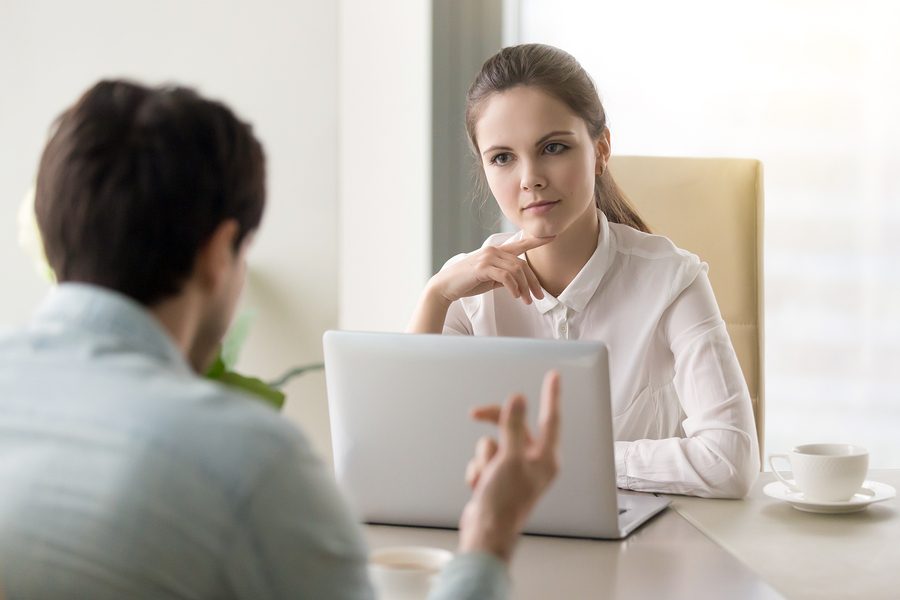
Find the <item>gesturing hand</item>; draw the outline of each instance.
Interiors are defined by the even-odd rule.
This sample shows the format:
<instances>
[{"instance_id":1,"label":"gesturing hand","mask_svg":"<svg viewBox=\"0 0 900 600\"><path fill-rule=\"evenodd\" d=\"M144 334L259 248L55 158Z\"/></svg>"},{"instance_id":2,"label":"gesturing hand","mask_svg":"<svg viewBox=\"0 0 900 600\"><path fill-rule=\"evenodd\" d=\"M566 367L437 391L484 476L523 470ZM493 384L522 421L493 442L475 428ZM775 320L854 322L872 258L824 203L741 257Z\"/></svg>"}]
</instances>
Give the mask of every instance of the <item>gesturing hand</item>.
<instances>
[{"instance_id":1,"label":"gesturing hand","mask_svg":"<svg viewBox=\"0 0 900 600\"><path fill-rule=\"evenodd\" d=\"M529 238L496 246L489 246L482 248L456 263L442 270L432 278L430 283L448 304L463 297L478 295L499 287L505 287L515 298L520 298L527 304L531 304L531 294L538 298L543 298L543 292L536 276L526 260L519 258L521 254L551 242L554 237Z\"/></svg>"},{"instance_id":2,"label":"gesturing hand","mask_svg":"<svg viewBox=\"0 0 900 600\"><path fill-rule=\"evenodd\" d=\"M469 463L466 474L467 481L473 489L473 496L464 509L460 524L460 551L489 551L507 561L510 557L517 537L536 502L549 486L558 471L559 416L559 394L560 382L558 373L551 371L544 378L537 435L532 437L526 422L526 400L521 394L511 397L502 408L498 406L481 407L473 410L472 415L475 419L499 424L500 430L499 443L488 437L480 439L475 456Z\"/></svg>"}]
</instances>

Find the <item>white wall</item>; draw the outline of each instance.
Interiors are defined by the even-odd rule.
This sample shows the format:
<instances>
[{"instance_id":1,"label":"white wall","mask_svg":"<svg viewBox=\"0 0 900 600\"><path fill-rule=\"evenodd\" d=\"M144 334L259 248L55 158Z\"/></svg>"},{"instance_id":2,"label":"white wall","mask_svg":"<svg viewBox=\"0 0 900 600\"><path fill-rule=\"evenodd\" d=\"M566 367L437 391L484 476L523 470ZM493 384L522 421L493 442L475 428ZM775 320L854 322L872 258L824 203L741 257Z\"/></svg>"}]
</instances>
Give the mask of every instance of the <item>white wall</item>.
<instances>
[{"instance_id":1,"label":"white wall","mask_svg":"<svg viewBox=\"0 0 900 600\"><path fill-rule=\"evenodd\" d=\"M340 15L339 169L340 190L340 326L345 329L382 330L404 330L418 296L430 273L431 231L430 219L431 143L431 3L418 0L397 0L385 3L362 0L342 0Z\"/></svg>"},{"instance_id":2,"label":"white wall","mask_svg":"<svg viewBox=\"0 0 900 600\"><path fill-rule=\"evenodd\" d=\"M251 273L243 304L259 314L240 365L243 371L268 378L295 364L318 361L321 357L321 332L337 324L337 4L310 0L291 2L219 0L212 2L157 1L144 3L109 0L1 0L0 5L0 270L6 290L0 296L0 328L23 322L46 288L16 244L15 217L20 200L32 181L48 126L56 115L98 78L124 76L150 83L173 81L197 87L202 93L225 101L254 126L268 154L269 204L260 236L250 255ZM302 424L323 454L330 454L322 373L303 377L289 386L288 416Z\"/></svg>"}]
</instances>

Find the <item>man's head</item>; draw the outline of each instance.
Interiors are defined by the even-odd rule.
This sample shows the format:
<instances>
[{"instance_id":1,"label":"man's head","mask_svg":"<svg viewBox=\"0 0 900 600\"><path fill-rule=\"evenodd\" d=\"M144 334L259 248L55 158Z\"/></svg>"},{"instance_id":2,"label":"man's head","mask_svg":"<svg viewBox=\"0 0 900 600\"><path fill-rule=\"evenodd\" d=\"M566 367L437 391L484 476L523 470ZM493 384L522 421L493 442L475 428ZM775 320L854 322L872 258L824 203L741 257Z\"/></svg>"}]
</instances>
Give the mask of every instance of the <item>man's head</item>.
<instances>
[{"instance_id":1,"label":"man's head","mask_svg":"<svg viewBox=\"0 0 900 600\"><path fill-rule=\"evenodd\" d=\"M265 200L265 170L263 150L248 124L242 122L223 104L207 100L189 89L173 87L151 88L124 81L101 81L61 115L41 159L36 188L36 213L49 263L59 281L89 283L117 291L152 309L191 290L202 296L204 312L197 327L200 337L220 337L229 321L243 280L243 251L247 239L260 224Z\"/></svg>"}]
</instances>

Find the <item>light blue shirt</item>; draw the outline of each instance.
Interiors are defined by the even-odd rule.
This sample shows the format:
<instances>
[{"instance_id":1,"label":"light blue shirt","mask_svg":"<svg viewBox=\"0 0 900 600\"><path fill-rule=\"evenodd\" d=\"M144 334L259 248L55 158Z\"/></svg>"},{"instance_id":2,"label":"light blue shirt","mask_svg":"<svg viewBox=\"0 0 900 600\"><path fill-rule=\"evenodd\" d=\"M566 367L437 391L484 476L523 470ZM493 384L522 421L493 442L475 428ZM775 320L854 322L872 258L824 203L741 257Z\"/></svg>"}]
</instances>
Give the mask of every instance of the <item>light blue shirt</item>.
<instances>
[{"instance_id":1,"label":"light blue shirt","mask_svg":"<svg viewBox=\"0 0 900 600\"><path fill-rule=\"evenodd\" d=\"M271 409L249 397L197 376L156 320L139 305L118 294L88 285L64 284L52 292L27 329L0 338L0 580L8 600L71 598L111 599L172 598L321 599L374 597L366 570L367 551L359 529L338 492L332 478L301 433ZM486 554L458 556L446 569L433 598L505 598L508 584L502 562Z\"/></svg>"}]
</instances>

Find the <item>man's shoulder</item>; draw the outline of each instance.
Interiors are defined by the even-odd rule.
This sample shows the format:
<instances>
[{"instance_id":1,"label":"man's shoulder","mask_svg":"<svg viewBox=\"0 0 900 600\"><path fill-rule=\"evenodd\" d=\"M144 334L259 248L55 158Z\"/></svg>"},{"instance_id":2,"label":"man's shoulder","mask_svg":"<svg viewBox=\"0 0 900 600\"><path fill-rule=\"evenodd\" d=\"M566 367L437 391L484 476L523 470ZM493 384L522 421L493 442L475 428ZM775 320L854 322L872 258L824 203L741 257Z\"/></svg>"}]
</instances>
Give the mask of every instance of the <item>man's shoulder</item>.
<instances>
[{"instance_id":1,"label":"man's shoulder","mask_svg":"<svg viewBox=\"0 0 900 600\"><path fill-rule=\"evenodd\" d=\"M272 407L261 400L217 382L198 377L185 377L168 382L171 400L163 410L155 411L152 416L151 435L166 441L165 445L178 453L211 466L226 479L240 479L245 475L252 479L255 473L267 470L269 466L287 457L291 460L317 460L311 447L303 433Z\"/></svg>"},{"instance_id":2,"label":"man's shoulder","mask_svg":"<svg viewBox=\"0 0 900 600\"><path fill-rule=\"evenodd\" d=\"M82 343L67 335L65 341L27 331L19 331L0 339L0 402L10 414L18 414L24 427L35 434L25 441L35 446L44 435L59 436L59 451L86 452L84 446L76 441L82 435L106 440L117 449L117 460L134 468L149 465L170 465L169 473L180 473L237 498L257 484L261 475L282 459L313 462L317 460L305 436L271 406L251 396L172 365L161 358L102 343ZM65 433L49 428L52 422L65 422Z\"/></svg>"}]
</instances>

